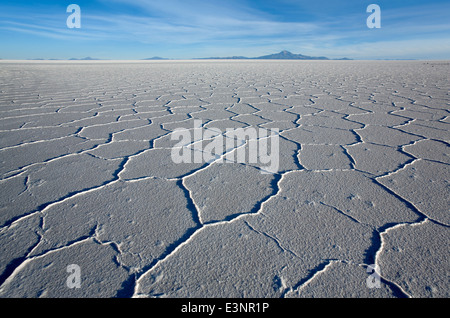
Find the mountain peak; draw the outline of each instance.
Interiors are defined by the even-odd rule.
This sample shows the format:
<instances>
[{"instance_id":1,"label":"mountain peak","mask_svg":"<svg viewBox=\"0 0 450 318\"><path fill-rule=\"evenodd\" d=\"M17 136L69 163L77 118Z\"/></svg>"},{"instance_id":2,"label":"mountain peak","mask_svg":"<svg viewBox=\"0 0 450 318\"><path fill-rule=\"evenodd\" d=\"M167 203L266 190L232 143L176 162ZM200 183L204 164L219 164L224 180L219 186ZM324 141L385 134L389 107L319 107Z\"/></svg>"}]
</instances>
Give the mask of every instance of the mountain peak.
<instances>
[{"instance_id":1,"label":"mountain peak","mask_svg":"<svg viewBox=\"0 0 450 318\"><path fill-rule=\"evenodd\" d=\"M143 60L167 60L167 58L159 57L160 56L155 56L150 58L146 58Z\"/></svg>"},{"instance_id":2,"label":"mountain peak","mask_svg":"<svg viewBox=\"0 0 450 318\"><path fill-rule=\"evenodd\" d=\"M326 60L329 58L323 57L317 57L307 56L300 54L295 54L290 52L286 50L284 50L279 53L262 56L255 58L257 59L287 59L306 60L312 60L310 59L319 60Z\"/></svg>"}]
</instances>

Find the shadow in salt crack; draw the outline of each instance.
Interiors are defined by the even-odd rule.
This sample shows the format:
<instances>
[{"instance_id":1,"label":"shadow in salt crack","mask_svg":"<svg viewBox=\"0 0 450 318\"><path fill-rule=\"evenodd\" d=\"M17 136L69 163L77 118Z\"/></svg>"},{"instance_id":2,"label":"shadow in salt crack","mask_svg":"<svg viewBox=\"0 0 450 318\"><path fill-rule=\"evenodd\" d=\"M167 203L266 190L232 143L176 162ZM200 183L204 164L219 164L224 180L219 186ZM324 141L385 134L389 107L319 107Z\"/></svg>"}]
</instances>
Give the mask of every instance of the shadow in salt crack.
<instances>
[{"instance_id":1,"label":"shadow in salt crack","mask_svg":"<svg viewBox=\"0 0 450 318\"><path fill-rule=\"evenodd\" d=\"M4 272L0 275L0 286L7 280L9 276L13 273L15 269L19 266L26 260L26 256L24 256L12 260L5 268ZM27 252L26 254L28 254L32 249L31 247Z\"/></svg>"},{"instance_id":2,"label":"shadow in salt crack","mask_svg":"<svg viewBox=\"0 0 450 318\"><path fill-rule=\"evenodd\" d=\"M132 274L122 283L121 288L116 294L116 298L131 298L134 294L137 280L140 276L148 271L158 263L169 255L179 246L183 243L187 241L194 233L202 227L202 225L199 218L199 214L192 199L191 199L189 191L185 187L182 182L182 180L177 180L177 185L183 192L185 196L186 200L186 208L191 212L193 221L198 225L189 229L177 240L172 243L173 244L168 245L165 251L159 257L154 259L151 263L144 267L137 273Z\"/></svg>"},{"instance_id":3,"label":"shadow in salt crack","mask_svg":"<svg viewBox=\"0 0 450 318\"><path fill-rule=\"evenodd\" d=\"M122 284L120 289L117 292L115 297L113 298L131 298L133 295L136 282L137 279L136 274L131 274Z\"/></svg>"}]
</instances>

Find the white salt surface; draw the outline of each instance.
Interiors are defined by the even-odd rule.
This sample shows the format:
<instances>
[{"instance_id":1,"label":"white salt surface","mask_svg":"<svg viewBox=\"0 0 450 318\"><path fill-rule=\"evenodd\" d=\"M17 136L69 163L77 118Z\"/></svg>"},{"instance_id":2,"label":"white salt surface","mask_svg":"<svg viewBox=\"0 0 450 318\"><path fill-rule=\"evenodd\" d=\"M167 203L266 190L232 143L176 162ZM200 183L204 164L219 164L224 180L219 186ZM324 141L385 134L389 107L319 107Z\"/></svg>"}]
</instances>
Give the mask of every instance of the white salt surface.
<instances>
[{"instance_id":1,"label":"white salt surface","mask_svg":"<svg viewBox=\"0 0 450 318\"><path fill-rule=\"evenodd\" d=\"M0 297L449 297L450 156L449 143L450 64L445 62L399 61L183 61L133 62L24 62L0 61ZM219 160L176 164L171 158L172 132L179 127L193 131L195 120L200 120L204 128L216 128L225 135L226 128L279 128L279 166L276 174L260 174L261 163L248 160L237 164ZM79 265L80 288L69 288L67 265ZM374 265L378 267L376 288L368 283ZM238 153L238 148L225 148L231 154Z\"/></svg>"}]
</instances>

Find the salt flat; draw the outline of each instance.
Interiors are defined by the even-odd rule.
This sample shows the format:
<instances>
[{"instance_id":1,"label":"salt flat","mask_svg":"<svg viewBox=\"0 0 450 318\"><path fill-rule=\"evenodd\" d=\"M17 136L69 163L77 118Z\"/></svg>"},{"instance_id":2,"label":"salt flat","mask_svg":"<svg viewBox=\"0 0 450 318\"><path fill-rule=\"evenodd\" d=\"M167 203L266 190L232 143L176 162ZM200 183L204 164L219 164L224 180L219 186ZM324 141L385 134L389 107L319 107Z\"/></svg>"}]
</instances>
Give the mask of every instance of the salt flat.
<instances>
[{"instance_id":1,"label":"salt flat","mask_svg":"<svg viewBox=\"0 0 450 318\"><path fill-rule=\"evenodd\" d=\"M450 155L449 147L450 63L439 61L235 61L53 61L0 61L0 297L16 297L449 297ZM198 121L227 140L226 128L278 128L279 164L275 173L262 173L260 162L230 162L221 156L205 162L175 163L171 157L173 132L181 128L192 131ZM250 145L250 139L224 149L231 155ZM189 145L193 155L202 139L194 138ZM67 267L74 264L80 269L76 277ZM79 289L69 283L78 280Z\"/></svg>"}]
</instances>

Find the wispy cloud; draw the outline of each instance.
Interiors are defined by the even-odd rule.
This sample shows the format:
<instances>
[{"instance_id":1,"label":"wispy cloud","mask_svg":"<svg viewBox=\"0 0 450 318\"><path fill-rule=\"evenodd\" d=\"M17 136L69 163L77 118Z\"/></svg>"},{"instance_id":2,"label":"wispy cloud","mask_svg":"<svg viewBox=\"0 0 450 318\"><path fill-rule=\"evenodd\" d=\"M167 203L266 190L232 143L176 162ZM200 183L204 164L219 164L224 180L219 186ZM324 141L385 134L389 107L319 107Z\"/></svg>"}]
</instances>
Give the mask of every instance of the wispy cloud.
<instances>
[{"instance_id":1,"label":"wispy cloud","mask_svg":"<svg viewBox=\"0 0 450 318\"><path fill-rule=\"evenodd\" d=\"M75 42L87 52L95 45L104 47L104 51L125 57L129 46L128 56L145 57L149 50L168 57L203 57L213 55L244 55L253 56L286 49L309 55L324 55L335 57L367 58L384 55L401 55L402 47L405 57L425 56L413 47L422 48L422 52L434 51L433 56L450 57L450 50L442 42L450 41L450 26L447 15L450 5L441 0L437 0L400 6L397 2L378 0L382 5L382 29L370 30L366 25L365 3L343 0L339 4L318 0L314 2L299 0L260 1L254 0L203 1L199 0L98 0L82 7L82 29L68 29L65 24L68 15L63 5L44 0L42 6L36 8L26 4L20 11L15 5L0 6L0 36L3 42L9 42L14 48L14 34L22 34L38 44L38 38L48 39L47 44L61 47L62 43Z\"/></svg>"},{"instance_id":2,"label":"wispy cloud","mask_svg":"<svg viewBox=\"0 0 450 318\"><path fill-rule=\"evenodd\" d=\"M130 6L136 6L142 9L145 13L138 17L118 15L111 15L106 18L96 17L98 21L106 21L111 28L123 30L130 34L137 36L137 40L145 42L155 40L161 40L165 42L193 43L248 38L260 38L289 37L310 34L317 31L319 27L317 24L300 22L281 22L271 20L268 14L242 5L239 1L231 1L224 7L223 2L213 1L184 1L174 0L160 1L138 0L129 1L115 0L114 2L125 3Z\"/></svg>"}]
</instances>

